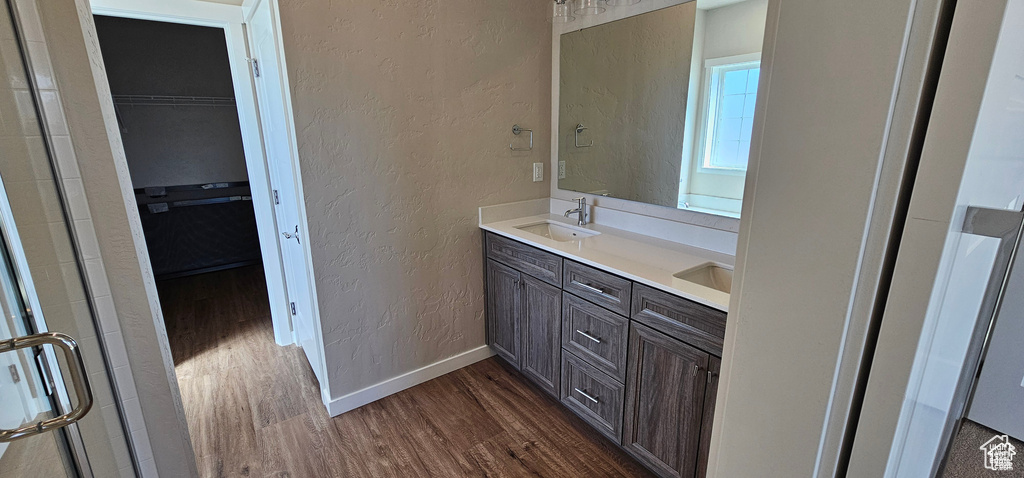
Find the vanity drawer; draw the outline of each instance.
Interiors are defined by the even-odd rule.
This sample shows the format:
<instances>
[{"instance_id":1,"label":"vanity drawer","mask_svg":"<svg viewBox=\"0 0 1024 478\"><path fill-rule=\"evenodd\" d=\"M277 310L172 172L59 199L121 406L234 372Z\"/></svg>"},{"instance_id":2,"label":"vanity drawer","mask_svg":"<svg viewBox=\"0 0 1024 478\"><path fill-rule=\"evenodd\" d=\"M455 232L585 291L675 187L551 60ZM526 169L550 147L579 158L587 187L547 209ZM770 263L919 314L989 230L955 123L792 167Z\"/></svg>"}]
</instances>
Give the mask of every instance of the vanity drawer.
<instances>
[{"instance_id":1,"label":"vanity drawer","mask_svg":"<svg viewBox=\"0 0 1024 478\"><path fill-rule=\"evenodd\" d=\"M564 273L563 282L565 290L622 315L628 315L630 311L631 281L582 264L566 260L564 266Z\"/></svg>"},{"instance_id":2,"label":"vanity drawer","mask_svg":"<svg viewBox=\"0 0 1024 478\"><path fill-rule=\"evenodd\" d=\"M487 256L513 268L530 275L550 284L561 287L563 259L559 256L526 245L492 233L487 233Z\"/></svg>"},{"instance_id":3,"label":"vanity drawer","mask_svg":"<svg viewBox=\"0 0 1024 478\"><path fill-rule=\"evenodd\" d=\"M561 402L593 427L616 443L620 443L623 414L624 386L583 360L569 353L562 353L561 386Z\"/></svg>"},{"instance_id":4,"label":"vanity drawer","mask_svg":"<svg viewBox=\"0 0 1024 478\"><path fill-rule=\"evenodd\" d=\"M561 343L563 350L571 352L620 382L624 381L625 377L629 322L627 318L616 314L566 292L563 292L562 309L562 326Z\"/></svg>"},{"instance_id":5,"label":"vanity drawer","mask_svg":"<svg viewBox=\"0 0 1024 478\"><path fill-rule=\"evenodd\" d=\"M632 319L668 335L702 349L716 356L721 356L726 322L726 313L667 293L636 282L633 287L632 310Z\"/></svg>"}]
</instances>

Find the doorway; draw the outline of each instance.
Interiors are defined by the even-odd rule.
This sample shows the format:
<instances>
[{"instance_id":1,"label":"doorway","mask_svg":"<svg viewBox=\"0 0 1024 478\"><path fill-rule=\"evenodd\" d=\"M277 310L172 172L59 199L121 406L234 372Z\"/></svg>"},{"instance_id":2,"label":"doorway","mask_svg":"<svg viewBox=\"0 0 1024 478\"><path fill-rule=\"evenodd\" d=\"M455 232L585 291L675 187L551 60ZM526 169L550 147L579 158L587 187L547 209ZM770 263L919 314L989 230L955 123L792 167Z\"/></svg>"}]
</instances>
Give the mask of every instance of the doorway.
<instances>
[{"instance_id":1,"label":"doorway","mask_svg":"<svg viewBox=\"0 0 1024 478\"><path fill-rule=\"evenodd\" d=\"M318 381L322 400L326 405L329 395L322 350L323 342L312 270L312 257L306 241L308 232L291 107L277 12L277 3L273 0L260 0L240 6L191 0L180 0L125 2L118 0L91 0L92 12L96 16L192 27L205 27L217 32L226 43L227 57L249 184L267 288L275 342L279 345L300 344ZM263 47L253 40L251 31L265 31Z\"/></svg>"},{"instance_id":2,"label":"doorway","mask_svg":"<svg viewBox=\"0 0 1024 478\"><path fill-rule=\"evenodd\" d=\"M153 271L158 281L262 263L258 232L223 30L217 28L96 15L95 21L135 196Z\"/></svg>"},{"instance_id":3,"label":"doorway","mask_svg":"<svg viewBox=\"0 0 1024 478\"><path fill-rule=\"evenodd\" d=\"M162 315L196 455L202 467L214 448L205 438L222 436L230 430L250 430L257 417L238 413L225 424L222 411L235 408L232 399L251 394L242 378L253 375L238 365L257 364L269 356L295 349L296 342L310 358L306 364L298 361L284 374L316 377L306 371L317 362L319 342L307 341L299 320L306 304L295 296L305 282L301 276L273 282L270 267L280 267L281 257L301 241L298 228L280 227L282 198L275 202L275 216L261 218L254 200L263 184L259 181L263 155L254 158L245 143L245 124L225 28L119 16L95 15L94 19L151 267L156 277ZM273 296L289 297L283 311L272 301ZM273 396L272 391L260 390L261 396ZM286 331L279 333L281 315Z\"/></svg>"}]
</instances>

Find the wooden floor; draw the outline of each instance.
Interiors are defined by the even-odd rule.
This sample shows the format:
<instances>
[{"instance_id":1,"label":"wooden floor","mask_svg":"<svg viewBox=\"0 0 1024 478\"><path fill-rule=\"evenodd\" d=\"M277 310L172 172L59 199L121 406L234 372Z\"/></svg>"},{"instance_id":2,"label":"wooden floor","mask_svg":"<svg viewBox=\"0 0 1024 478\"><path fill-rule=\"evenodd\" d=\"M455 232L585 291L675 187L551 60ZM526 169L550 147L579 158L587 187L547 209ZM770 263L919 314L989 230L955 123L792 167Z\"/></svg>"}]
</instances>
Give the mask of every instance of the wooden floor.
<instances>
[{"instance_id":1,"label":"wooden floor","mask_svg":"<svg viewBox=\"0 0 1024 478\"><path fill-rule=\"evenodd\" d=\"M161 282L159 289L193 444L202 476L300 477L519 476L574 477L648 476L641 466L554 401L527 384L521 375L491 358L334 418L328 416L321 401L315 379L301 351L294 346L280 347L274 344L262 269L250 267Z\"/></svg>"}]
</instances>

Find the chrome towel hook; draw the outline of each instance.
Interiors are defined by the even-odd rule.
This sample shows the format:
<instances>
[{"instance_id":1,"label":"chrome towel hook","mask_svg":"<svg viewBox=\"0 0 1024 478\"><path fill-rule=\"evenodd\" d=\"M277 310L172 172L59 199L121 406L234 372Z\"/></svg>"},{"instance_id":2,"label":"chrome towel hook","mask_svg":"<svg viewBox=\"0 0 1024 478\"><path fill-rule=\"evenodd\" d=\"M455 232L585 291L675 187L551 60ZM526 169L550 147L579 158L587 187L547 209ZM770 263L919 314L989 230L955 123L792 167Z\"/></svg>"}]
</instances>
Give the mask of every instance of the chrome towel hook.
<instances>
[{"instance_id":1,"label":"chrome towel hook","mask_svg":"<svg viewBox=\"0 0 1024 478\"><path fill-rule=\"evenodd\" d=\"M589 144L585 144L581 145L579 142L579 135L584 131L588 129L581 123L579 123L576 128L575 133L575 138L574 140L576 148L583 148L592 147L594 144L593 139Z\"/></svg>"},{"instance_id":2,"label":"chrome towel hook","mask_svg":"<svg viewBox=\"0 0 1024 478\"><path fill-rule=\"evenodd\" d=\"M517 136L524 132L529 132L529 147L525 148L517 148L510 142L510 150L515 151L531 151L533 148L533 130L529 129L525 129L521 127L517 124L515 124L512 129L513 134Z\"/></svg>"}]
</instances>

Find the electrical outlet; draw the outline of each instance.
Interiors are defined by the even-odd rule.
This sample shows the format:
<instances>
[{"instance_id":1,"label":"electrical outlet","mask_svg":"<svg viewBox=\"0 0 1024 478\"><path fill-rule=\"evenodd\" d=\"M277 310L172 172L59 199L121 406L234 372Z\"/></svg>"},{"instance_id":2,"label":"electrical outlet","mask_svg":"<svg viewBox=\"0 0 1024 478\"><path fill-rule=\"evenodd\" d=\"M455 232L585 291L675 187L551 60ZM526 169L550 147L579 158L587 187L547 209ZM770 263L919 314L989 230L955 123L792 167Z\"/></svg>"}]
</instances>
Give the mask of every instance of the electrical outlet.
<instances>
[{"instance_id":1,"label":"electrical outlet","mask_svg":"<svg viewBox=\"0 0 1024 478\"><path fill-rule=\"evenodd\" d=\"M559 162L558 160L558 179L564 179L566 176L566 163L564 160L560 160Z\"/></svg>"},{"instance_id":2,"label":"electrical outlet","mask_svg":"<svg viewBox=\"0 0 1024 478\"><path fill-rule=\"evenodd\" d=\"M544 173L544 163L538 163L533 163L533 181L536 182L543 181Z\"/></svg>"}]
</instances>

